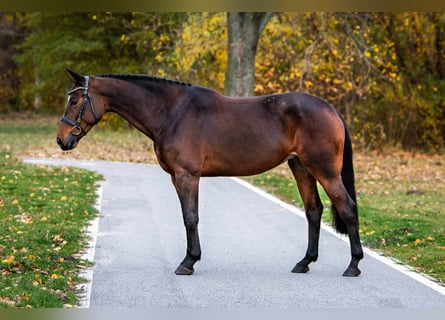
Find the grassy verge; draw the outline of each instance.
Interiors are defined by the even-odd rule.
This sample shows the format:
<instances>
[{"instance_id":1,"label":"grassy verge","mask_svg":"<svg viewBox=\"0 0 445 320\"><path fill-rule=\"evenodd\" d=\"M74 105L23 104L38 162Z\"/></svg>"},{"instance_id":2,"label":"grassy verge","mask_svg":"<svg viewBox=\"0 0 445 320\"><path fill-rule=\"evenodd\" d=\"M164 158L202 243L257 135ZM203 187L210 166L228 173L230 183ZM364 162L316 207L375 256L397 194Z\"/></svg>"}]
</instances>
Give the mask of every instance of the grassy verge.
<instances>
[{"instance_id":1,"label":"grassy verge","mask_svg":"<svg viewBox=\"0 0 445 320\"><path fill-rule=\"evenodd\" d=\"M25 165L13 158L9 152L0 151L0 307L58 307L75 305L78 299L75 290L75 285L82 281L78 276L78 272L86 263L80 259L82 249L86 244L84 229L96 213L91 204L95 202L95 183L100 177L90 172L71 168L61 168Z\"/></svg>"},{"instance_id":2,"label":"grassy verge","mask_svg":"<svg viewBox=\"0 0 445 320\"><path fill-rule=\"evenodd\" d=\"M445 182L443 173L445 162L445 156L428 156L397 151L389 154L357 154L356 159L356 173L360 223L360 234L365 245L397 259L410 266L437 279L440 284L445 285ZM252 183L269 191L285 201L296 204L301 207L302 203L296 189L294 181L289 171L281 167L261 175L247 178ZM325 212L322 219L330 224L330 212ZM329 205L329 200L321 189L322 202Z\"/></svg>"}]
</instances>

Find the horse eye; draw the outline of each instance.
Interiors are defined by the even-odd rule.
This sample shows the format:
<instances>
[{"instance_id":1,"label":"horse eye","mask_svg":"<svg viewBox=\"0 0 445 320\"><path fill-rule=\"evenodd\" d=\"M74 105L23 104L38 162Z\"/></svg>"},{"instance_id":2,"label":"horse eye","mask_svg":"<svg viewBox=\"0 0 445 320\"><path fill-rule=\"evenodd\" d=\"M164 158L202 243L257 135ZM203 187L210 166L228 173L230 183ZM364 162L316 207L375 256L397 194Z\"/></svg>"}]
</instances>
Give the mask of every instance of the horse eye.
<instances>
[{"instance_id":1,"label":"horse eye","mask_svg":"<svg viewBox=\"0 0 445 320\"><path fill-rule=\"evenodd\" d=\"M77 104L77 100L73 99L70 99L70 105L73 106Z\"/></svg>"}]
</instances>

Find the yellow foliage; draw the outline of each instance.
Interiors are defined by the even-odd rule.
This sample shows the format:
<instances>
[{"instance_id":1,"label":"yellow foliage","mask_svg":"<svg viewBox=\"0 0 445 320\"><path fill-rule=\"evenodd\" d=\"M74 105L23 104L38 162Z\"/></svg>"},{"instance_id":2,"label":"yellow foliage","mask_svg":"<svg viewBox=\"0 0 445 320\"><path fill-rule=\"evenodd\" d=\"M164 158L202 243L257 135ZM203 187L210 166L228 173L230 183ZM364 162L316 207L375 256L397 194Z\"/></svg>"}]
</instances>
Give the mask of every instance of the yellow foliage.
<instances>
[{"instance_id":1,"label":"yellow foliage","mask_svg":"<svg viewBox=\"0 0 445 320\"><path fill-rule=\"evenodd\" d=\"M224 86L225 72L225 68L227 61L227 44L226 17L225 13L202 13L198 14L190 14L188 23L185 26L182 33L180 42L175 49L175 53L177 57L176 66L179 72L179 78L192 82L198 82L222 91ZM201 77L200 72L204 72ZM210 67L207 65L211 63ZM195 75L197 78L193 79Z\"/></svg>"}]
</instances>

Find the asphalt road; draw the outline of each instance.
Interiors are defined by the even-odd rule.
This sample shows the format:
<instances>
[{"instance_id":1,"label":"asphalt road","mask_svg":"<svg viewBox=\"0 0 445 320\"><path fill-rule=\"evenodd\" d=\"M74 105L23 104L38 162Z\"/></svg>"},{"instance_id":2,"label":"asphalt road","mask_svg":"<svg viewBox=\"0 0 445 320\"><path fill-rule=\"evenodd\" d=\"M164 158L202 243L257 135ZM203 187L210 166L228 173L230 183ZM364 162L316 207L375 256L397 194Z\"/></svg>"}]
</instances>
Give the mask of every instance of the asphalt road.
<instances>
[{"instance_id":1,"label":"asphalt road","mask_svg":"<svg viewBox=\"0 0 445 320\"><path fill-rule=\"evenodd\" d=\"M29 163L41 163L82 167L102 173L106 179L102 185L101 210L95 247L93 276L90 299L84 303L92 308L199 307L225 308L276 307L280 308L297 307L367 307L420 308L445 307L445 290L422 276L417 275L369 250L365 250L365 257L360 266L362 273L359 278L346 278L341 276L350 259L349 243L325 229L321 231L319 260L311 265L311 271L306 274L294 274L289 271L305 253L307 228L306 221L295 208L284 205L269 196L256 192L236 179L226 178L206 178L201 180L200 199L200 222L199 226L202 251L202 260L195 265L194 276L175 276L174 271L185 254L185 235L179 203L169 176L157 166L140 164L40 159L24 159Z\"/></svg>"}]
</instances>

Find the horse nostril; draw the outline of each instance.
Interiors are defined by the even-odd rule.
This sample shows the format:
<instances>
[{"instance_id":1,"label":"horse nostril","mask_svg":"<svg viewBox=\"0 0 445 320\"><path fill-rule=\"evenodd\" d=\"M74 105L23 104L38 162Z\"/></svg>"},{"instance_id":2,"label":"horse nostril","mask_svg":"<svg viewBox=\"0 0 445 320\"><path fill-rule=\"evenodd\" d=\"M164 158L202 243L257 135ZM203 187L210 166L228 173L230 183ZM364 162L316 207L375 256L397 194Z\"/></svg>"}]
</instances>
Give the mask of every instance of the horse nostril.
<instances>
[{"instance_id":1,"label":"horse nostril","mask_svg":"<svg viewBox=\"0 0 445 320\"><path fill-rule=\"evenodd\" d=\"M61 147L63 146L63 143L61 138L59 137L57 137L56 142L57 140L57 144Z\"/></svg>"}]
</instances>

